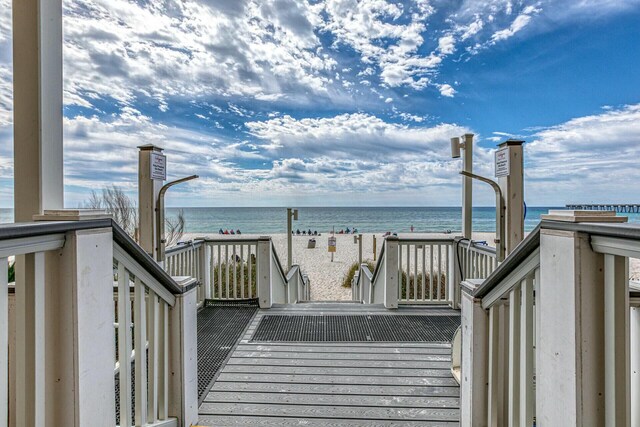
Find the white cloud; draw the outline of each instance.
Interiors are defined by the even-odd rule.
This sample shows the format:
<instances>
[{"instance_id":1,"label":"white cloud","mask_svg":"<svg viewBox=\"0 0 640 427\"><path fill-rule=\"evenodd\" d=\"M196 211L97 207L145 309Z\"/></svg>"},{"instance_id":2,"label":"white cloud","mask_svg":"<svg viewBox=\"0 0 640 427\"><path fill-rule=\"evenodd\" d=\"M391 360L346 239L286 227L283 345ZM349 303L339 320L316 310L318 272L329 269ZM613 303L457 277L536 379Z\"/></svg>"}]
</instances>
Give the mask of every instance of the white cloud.
<instances>
[{"instance_id":1,"label":"white cloud","mask_svg":"<svg viewBox=\"0 0 640 427\"><path fill-rule=\"evenodd\" d=\"M535 199L549 203L590 202L630 202L640 198L640 188L637 184L640 179L640 171L637 166L637 161L640 157L640 103L615 109L607 109L603 113L573 119L556 126L540 130L534 136L534 140L526 146L525 159L529 194Z\"/></svg>"},{"instance_id":2,"label":"white cloud","mask_svg":"<svg viewBox=\"0 0 640 427\"><path fill-rule=\"evenodd\" d=\"M509 27L499 31L496 31L491 37L491 42L495 43L496 42L508 39L526 27L530 22L533 16L542 10L533 6L527 6L514 20Z\"/></svg>"},{"instance_id":3,"label":"white cloud","mask_svg":"<svg viewBox=\"0 0 640 427\"><path fill-rule=\"evenodd\" d=\"M438 86L441 95L447 97L453 97L456 92L456 91L451 85L447 84L442 84Z\"/></svg>"},{"instance_id":4,"label":"white cloud","mask_svg":"<svg viewBox=\"0 0 640 427\"><path fill-rule=\"evenodd\" d=\"M453 35L449 34L440 38L438 42L438 48L443 55L445 55L452 54L455 50L455 40Z\"/></svg>"}]
</instances>

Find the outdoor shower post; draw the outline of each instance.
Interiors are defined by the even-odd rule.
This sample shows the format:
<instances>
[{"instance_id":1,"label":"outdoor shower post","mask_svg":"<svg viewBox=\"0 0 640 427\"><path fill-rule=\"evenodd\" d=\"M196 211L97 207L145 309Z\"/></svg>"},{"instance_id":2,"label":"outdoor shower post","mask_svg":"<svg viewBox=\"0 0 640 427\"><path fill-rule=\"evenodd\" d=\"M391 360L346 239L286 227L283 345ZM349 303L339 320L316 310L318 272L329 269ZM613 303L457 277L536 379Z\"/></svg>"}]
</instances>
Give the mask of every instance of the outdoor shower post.
<instances>
[{"instance_id":1,"label":"outdoor shower post","mask_svg":"<svg viewBox=\"0 0 640 427\"><path fill-rule=\"evenodd\" d=\"M158 198L164 179L166 179L166 158L162 153L163 149L151 144L138 146L139 151L138 188L139 196L138 200L139 230L139 244L145 251L155 259L157 259L157 240L162 236L157 236L157 232L156 215L155 211ZM156 167L164 160L164 168Z\"/></svg>"},{"instance_id":2,"label":"outdoor shower post","mask_svg":"<svg viewBox=\"0 0 640 427\"><path fill-rule=\"evenodd\" d=\"M496 176L503 195L505 206L505 241L503 242L505 249L507 255L524 239L524 199L523 194L524 190L523 181L523 140L511 140L511 139L499 144L496 154Z\"/></svg>"},{"instance_id":3,"label":"outdoor shower post","mask_svg":"<svg viewBox=\"0 0 640 427\"><path fill-rule=\"evenodd\" d=\"M462 213L463 237L470 239L472 238L472 186L472 178L465 176L462 179L462 191L463 195L462 202ZM462 171L472 173L473 171L473 140L474 134L468 133L464 135L464 143L461 147L463 151L462 160Z\"/></svg>"}]
</instances>

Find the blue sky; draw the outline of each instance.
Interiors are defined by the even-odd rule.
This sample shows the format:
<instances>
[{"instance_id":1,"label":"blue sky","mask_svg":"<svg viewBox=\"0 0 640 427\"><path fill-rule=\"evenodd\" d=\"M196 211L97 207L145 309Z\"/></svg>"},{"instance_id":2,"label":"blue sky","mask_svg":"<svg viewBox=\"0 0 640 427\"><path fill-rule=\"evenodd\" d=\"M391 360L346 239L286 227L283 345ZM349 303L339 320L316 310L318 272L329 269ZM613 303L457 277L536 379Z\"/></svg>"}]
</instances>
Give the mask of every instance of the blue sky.
<instances>
[{"instance_id":1,"label":"blue sky","mask_svg":"<svg viewBox=\"0 0 640 427\"><path fill-rule=\"evenodd\" d=\"M640 0L611 1L392 0L235 0L163 1L81 0L65 2L65 202L68 207L80 206L91 190L113 183L136 195L137 145L152 142L166 148L170 178L196 173L202 178L170 195L169 206L391 205L459 205L460 197L459 161L449 159L449 138L468 132L476 133L475 169L484 175L493 175L492 151L497 143L510 137L525 138L526 198L529 205L557 205L574 202L638 202L640 198L640 72ZM0 0L0 206L12 206L11 71L11 0ZM475 190L477 205L492 205L492 193L480 186Z\"/></svg>"}]
</instances>

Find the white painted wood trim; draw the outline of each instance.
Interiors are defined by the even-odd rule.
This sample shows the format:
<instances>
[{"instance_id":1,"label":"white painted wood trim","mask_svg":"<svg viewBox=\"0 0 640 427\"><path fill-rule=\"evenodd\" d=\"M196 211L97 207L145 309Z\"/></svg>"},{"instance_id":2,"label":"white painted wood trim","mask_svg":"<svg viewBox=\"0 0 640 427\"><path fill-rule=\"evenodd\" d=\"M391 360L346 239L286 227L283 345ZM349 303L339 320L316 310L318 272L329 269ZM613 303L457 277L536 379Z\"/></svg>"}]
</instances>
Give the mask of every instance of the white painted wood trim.
<instances>
[{"instance_id":1,"label":"white painted wood trim","mask_svg":"<svg viewBox=\"0 0 640 427\"><path fill-rule=\"evenodd\" d=\"M9 398L8 393L9 375L8 370L9 322L8 311L9 307L8 302L8 279L7 274L9 263L5 256L0 259L0 427L7 427L8 423L8 412Z\"/></svg>"},{"instance_id":2,"label":"white painted wood trim","mask_svg":"<svg viewBox=\"0 0 640 427\"><path fill-rule=\"evenodd\" d=\"M521 285L517 285L509 292L509 321L508 366L508 421L510 426L515 426L519 424L520 418L520 386L521 374L520 370L521 350Z\"/></svg>"},{"instance_id":3,"label":"white painted wood trim","mask_svg":"<svg viewBox=\"0 0 640 427\"><path fill-rule=\"evenodd\" d=\"M520 282L540 265L540 248L537 248L516 268L509 273L503 280L482 299L482 305L484 309L488 309L503 297L515 286Z\"/></svg>"},{"instance_id":4,"label":"white painted wood trim","mask_svg":"<svg viewBox=\"0 0 640 427\"><path fill-rule=\"evenodd\" d=\"M520 323L520 343L521 347L520 352L520 426L532 426L533 424L535 395L533 386L534 346L534 275L528 275L522 285L521 294L522 301Z\"/></svg>"},{"instance_id":5,"label":"white painted wood trim","mask_svg":"<svg viewBox=\"0 0 640 427\"><path fill-rule=\"evenodd\" d=\"M4 240L0 242L0 258L53 250L63 248L65 241L65 234L49 234L51 235L38 236Z\"/></svg>"},{"instance_id":6,"label":"white painted wood trim","mask_svg":"<svg viewBox=\"0 0 640 427\"><path fill-rule=\"evenodd\" d=\"M599 236L591 236L591 243L592 249L596 252L633 258L640 258L640 241L627 239L609 237Z\"/></svg>"},{"instance_id":7,"label":"white painted wood trim","mask_svg":"<svg viewBox=\"0 0 640 427\"><path fill-rule=\"evenodd\" d=\"M605 328L604 332L605 348L605 418L607 426L630 426L630 368L629 343L630 315L628 302L629 298L628 283L628 260L625 256L605 254L604 259L604 310Z\"/></svg>"},{"instance_id":8,"label":"white painted wood trim","mask_svg":"<svg viewBox=\"0 0 640 427\"><path fill-rule=\"evenodd\" d=\"M135 307L134 312L135 319L134 322L135 327L134 330L135 350L137 354L135 360L135 417L136 425L143 425L147 424L147 361L146 348L147 344L146 307L146 302L145 287L140 278L136 277L135 281L134 302Z\"/></svg>"},{"instance_id":9,"label":"white painted wood trim","mask_svg":"<svg viewBox=\"0 0 640 427\"><path fill-rule=\"evenodd\" d=\"M120 263L124 263L127 269L136 277L141 279L149 289L153 289L157 295L171 306L175 305L175 296L155 279L143 268L123 249L114 241L113 250L113 257Z\"/></svg>"},{"instance_id":10,"label":"white painted wood trim","mask_svg":"<svg viewBox=\"0 0 640 427\"><path fill-rule=\"evenodd\" d=\"M119 261L118 266L118 321L119 325L118 330L118 350L119 374L120 396L120 424L124 426L132 426L131 413L131 332L131 315L130 292L129 275L123 263Z\"/></svg>"}]
</instances>

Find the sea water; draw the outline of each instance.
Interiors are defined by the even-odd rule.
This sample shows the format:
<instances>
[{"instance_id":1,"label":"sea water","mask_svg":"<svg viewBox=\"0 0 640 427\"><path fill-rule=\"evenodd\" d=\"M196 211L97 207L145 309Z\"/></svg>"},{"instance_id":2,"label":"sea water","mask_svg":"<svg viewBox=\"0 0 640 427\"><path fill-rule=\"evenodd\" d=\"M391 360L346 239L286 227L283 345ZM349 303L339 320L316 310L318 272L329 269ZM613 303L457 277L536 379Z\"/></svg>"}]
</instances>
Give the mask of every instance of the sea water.
<instances>
[{"instance_id":1,"label":"sea water","mask_svg":"<svg viewBox=\"0 0 640 427\"><path fill-rule=\"evenodd\" d=\"M415 232L445 232L449 230L453 232L461 230L461 207L304 207L299 209L298 221L293 221L293 230L310 230L325 233L330 231L351 230L356 229L360 232L410 232L412 227ZM216 233L220 230L239 230L246 234L286 233L286 208L276 207L237 208L227 207L213 208L209 207L167 208L167 218L175 218L181 210L185 219L185 233ZM473 230L480 232L495 232L495 207L474 207L473 212ZM549 209L562 209L551 207L528 207L525 220L525 230L530 231L539 223L541 214L546 214ZM13 209L0 209L0 222L13 222ZM628 216L630 222L640 222L640 214L618 214Z\"/></svg>"}]
</instances>

